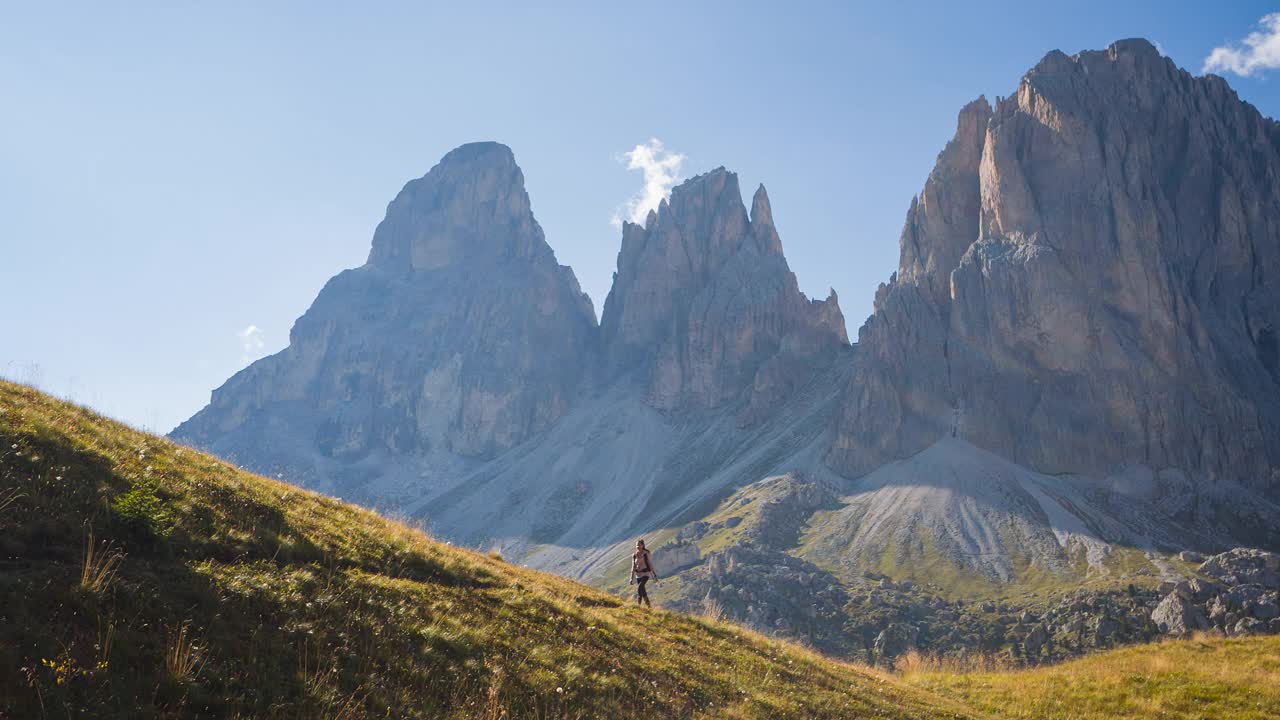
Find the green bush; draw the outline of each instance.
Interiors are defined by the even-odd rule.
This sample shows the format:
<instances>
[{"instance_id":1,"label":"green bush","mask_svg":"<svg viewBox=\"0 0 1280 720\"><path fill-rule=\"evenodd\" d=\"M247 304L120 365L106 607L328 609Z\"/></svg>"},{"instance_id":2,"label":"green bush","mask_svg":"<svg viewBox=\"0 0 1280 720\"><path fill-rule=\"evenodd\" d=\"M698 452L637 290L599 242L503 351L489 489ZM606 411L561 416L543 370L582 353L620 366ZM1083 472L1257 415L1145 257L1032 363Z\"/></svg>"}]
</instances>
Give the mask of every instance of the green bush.
<instances>
[{"instance_id":1,"label":"green bush","mask_svg":"<svg viewBox=\"0 0 1280 720\"><path fill-rule=\"evenodd\" d=\"M167 537L173 529L173 520L165 511L161 500L157 493L157 482L153 479L147 478L136 482L129 490L112 501L111 508L117 518L132 529L146 535L161 538Z\"/></svg>"}]
</instances>

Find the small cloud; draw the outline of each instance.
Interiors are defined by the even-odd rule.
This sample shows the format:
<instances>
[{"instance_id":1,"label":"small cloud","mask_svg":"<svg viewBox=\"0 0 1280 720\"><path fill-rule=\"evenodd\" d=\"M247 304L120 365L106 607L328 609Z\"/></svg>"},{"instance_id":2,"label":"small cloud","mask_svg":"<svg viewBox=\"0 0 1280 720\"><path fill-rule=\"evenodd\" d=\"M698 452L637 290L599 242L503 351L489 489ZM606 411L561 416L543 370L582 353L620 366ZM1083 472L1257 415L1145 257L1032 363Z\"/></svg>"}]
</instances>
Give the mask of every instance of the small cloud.
<instances>
[{"instance_id":1,"label":"small cloud","mask_svg":"<svg viewBox=\"0 0 1280 720\"><path fill-rule=\"evenodd\" d=\"M1202 69L1203 73L1229 72L1245 77L1252 76L1263 71L1280 68L1280 13L1272 13L1262 17L1259 23L1260 30L1249 33L1243 40L1243 47L1226 45L1214 48L1206 59Z\"/></svg>"},{"instance_id":2,"label":"small cloud","mask_svg":"<svg viewBox=\"0 0 1280 720\"><path fill-rule=\"evenodd\" d=\"M242 363L247 364L263 356L265 346L261 330L255 325L251 324L237 334L241 342L242 352L241 359Z\"/></svg>"},{"instance_id":3,"label":"small cloud","mask_svg":"<svg viewBox=\"0 0 1280 720\"><path fill-rule=\"evenodd\" d=\"M621 226L623 219L642 224L650 210L655 210L681 176L682 167L686 158L683 154L668 152L660 139L652 138L646 143L635 146L632 150L622 153L620 160L626 163L628 170L639 170L643 172L644 183L641 189L615 212L611 222L615 227Z\"/></svg>"}]
</instances>

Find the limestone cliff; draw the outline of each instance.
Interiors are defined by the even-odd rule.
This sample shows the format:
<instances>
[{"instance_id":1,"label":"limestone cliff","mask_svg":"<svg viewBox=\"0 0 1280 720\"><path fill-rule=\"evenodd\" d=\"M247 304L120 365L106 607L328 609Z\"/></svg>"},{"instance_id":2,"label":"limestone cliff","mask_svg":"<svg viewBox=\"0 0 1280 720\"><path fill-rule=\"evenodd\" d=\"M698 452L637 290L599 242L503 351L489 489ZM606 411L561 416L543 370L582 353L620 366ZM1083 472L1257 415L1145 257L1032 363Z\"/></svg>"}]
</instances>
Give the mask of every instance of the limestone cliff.
<instances>
[{"instance_id":1,"label":"limestone cliff","mask_svg":"<svg viewBox=\"0 0 1280 720\"><path fill-rule=\"evenodd\" d=\"M1230 480L1267 494L1280 490L1280 381L1276 338L1280 305L1280 127L1240 100L1220 77L1192 77L1143 41L1130 39L1099 52L1049 53L993 111L981 99L962 110L957 133L907 215L898 274L877 292L874 314L860 331L857 363L828 460L854 477L920 450L952 434L1041 472L1108 476L1135 465L1149 468L1162 486Z\"/></svg>"}]
</instances>

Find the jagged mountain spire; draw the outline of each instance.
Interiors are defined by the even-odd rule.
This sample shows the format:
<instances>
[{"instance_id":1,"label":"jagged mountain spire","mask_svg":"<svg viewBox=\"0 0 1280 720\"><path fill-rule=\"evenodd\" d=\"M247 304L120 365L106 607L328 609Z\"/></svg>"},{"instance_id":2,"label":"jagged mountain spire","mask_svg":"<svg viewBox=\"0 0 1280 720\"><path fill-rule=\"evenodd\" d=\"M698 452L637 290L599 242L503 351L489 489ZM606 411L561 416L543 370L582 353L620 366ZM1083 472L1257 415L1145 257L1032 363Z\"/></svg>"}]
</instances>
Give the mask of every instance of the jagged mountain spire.
<instances>
[{"instance_id":1,"label":"jagged mountain spire","mask_svg":"<svg viewBox=\"0 0 1280 720\"><path fill-rule=\"evenodd\" d=\"M605 304L601 325L605 353L615 362L644 370L648 396L654 405L665 410L715 407L741 396L755 382L756 374L782 347L785 337L802 333L813 340L799 345L816 354L844 343L844 321L837 304L810 304L801 292L785 260L764 186L756 191L749 216L743 203L737 176L721 167L682 183L643 227L625 224L614 285Z\"/></svg>"}]
</instances>

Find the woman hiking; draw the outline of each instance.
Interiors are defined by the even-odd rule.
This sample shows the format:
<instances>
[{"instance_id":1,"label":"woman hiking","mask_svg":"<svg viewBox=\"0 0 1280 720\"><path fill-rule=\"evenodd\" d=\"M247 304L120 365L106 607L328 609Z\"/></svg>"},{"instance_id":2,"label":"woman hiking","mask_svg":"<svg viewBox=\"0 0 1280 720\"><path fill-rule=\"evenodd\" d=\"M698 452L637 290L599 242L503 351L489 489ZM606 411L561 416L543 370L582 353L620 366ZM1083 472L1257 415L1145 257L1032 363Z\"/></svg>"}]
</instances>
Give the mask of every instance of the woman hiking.
<instances>
[{"instance_id":1,"label":"woman hiking","mask_svg":"<svg viewBox=\"0 0 1280 720\"><path fill-rule=\"evenodd\" d=\"M651 608L651 603L647 594L645 586L650 577L657 583L658 577L653 565L650 553L645 546L644 539L636 542L636 550L632 557L633 564L630 582L637 584L636 600L638 605L642 604Z\"/></svg>"}]
</instances>

